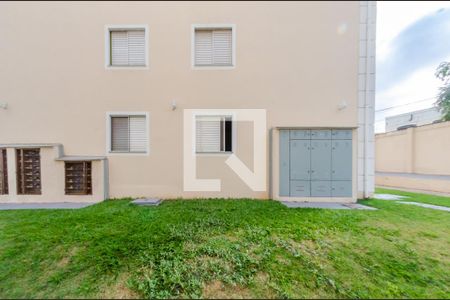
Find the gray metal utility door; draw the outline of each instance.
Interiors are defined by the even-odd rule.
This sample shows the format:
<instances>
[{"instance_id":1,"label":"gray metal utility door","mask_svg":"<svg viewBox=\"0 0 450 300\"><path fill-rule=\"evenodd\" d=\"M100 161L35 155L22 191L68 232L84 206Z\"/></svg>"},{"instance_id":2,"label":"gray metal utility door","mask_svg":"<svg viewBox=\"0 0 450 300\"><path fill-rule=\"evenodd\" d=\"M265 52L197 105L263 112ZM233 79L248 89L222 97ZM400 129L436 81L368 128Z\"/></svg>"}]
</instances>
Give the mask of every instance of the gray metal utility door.
<instances>
[{"instance_id":1,"label":"gray metal utility door","mask_svg":"<svg viewBox=\"0 0 450 300\"><path fill-rule=\"evenodd\" d=\"M280 189L280 196L290 196L290 176L289 172L290 168L290 151L289 147L290 139L290 134L289 130L280 130L280 152L279 156L280 160L280 179L279 183Z\"/></svg>"},{"instance_id":2,"label":"gray metal utility door","mask_svg":"<svg viewBox=\"0 0 450 300\"><path fill-rule=\"evenodd\" d=\"M332 180L352 180L352 140L333 140L332 143Z\"/></svg>"},{"instance_id":3,"label":"gray metal utility door","mask_svg":"<svg viewBox=\"0 0 450 300\"><path fill-rule=\"evenodd\" d=\"M346 129L292 129L280 130L279 158L280 168L279 187L280 185L280 196L289 197L352 197L352 130Z\"/></svg>"},{"instance_id":4,"label":"gray metal utility door","mask_svg":"<svg viewBox=\"0 0 450 300\"><path fill-rule=\"evenodd\" d=\"M290 180L310 180L310 157L311 159L310 150L310 140L290 140Z\"/></svg>"},{"instance_id":5,"label":"gray metal utility door","mask_svg":"<svg viewBox=\"0 0 450 300\"><path fill-rule=\"evenodd\" d=\"M311 180L331 180L331 140L311 140Z\"/></svg>"},{"instance_id":6,"label":"gray metal utility door","mask_svg":"<svg viewBox=\"0 0 450 300\"><path fill-rule=\"evenodd\" d=\"M314 197L330 197L331 195L331 181L311 181L311 196Z\"/></svg>"}]
</instances>

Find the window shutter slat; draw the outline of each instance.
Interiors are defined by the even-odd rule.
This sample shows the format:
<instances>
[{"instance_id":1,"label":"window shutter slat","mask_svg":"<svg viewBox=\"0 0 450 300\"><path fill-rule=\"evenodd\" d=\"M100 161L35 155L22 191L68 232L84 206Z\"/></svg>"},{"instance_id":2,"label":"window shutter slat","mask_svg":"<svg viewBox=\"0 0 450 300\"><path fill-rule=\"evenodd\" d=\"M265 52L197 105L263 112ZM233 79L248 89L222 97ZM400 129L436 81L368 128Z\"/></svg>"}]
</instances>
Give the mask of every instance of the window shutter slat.
<instances>
[{"instance_id":1,"label":"window shutter slat","mask_svg":"<svg viewBox=\"0 0 450 300\"><path fill-rule=\"evenodd\" d=\"M210 30L196 30L195 33L195 65L211 65L213 64L212 31Z\"/></svg>"},{"instance_id":2,"label":"window shutter slat","mask_svg":"<svg viewBox=\"0 0 450 300\"><path fill-rule=\"evenodd\" d=\"M126 31L112 31L111 34L111 64L114 65L118 66L123 65L128 65L128 36Z\"/></svg>"},{"instance_id":3,"label":"window shutter slat","mask_svg":"<svg viewBox=\"0 0 450 300\"><path fill-rule=\"evenodd\" d=\"M129 124L128 117L112 117L111 122L111 140L112 138L111 145L111 151L128 152L129 150Z\"/></svg>"},{"instance_id":4,"label":"window shutter slat","mask_svg":"<svg viewBox=\"0 0 450 300\"><path fill-rule=\"evenodd\" d=\"M111 31L111 65L116 66L145 66L145 30L118 30L116 31Z\"/></svg>"},{"instance_id":5,"label":"window shutter slat","mask_svg":"<svg viewBox=\"0 0 450 300\"><path fill-rule=\"evenodd\" d=\"M214 65L232 65L232 35L231 30L213 30L213 57Z\"/></svg>"},{"instance_id":6,"label":"window shutter slat","mask_svg":"<svg viewBox=\"0 0 450 300\"><path fill-rule=\"evenodd\" d=\"M221 148L221 118L212 116L202 116L196 118L196 152L220 152Z\"/></svg>"},{"instance_id":7,"label":"window shutter slat","mask_svg":"<svg viewBox=\"0 0 450 300\"><path fill-rule=\"evenodd\" d=\"M130 130L130 152L147 152L147 141L146 118L143 116L130 116L129 122Z\"/></svg>"},{"instance_id":8,"label":"window shutter slat","mask_svg":"<svg viewBox=\"0 0 450 300\"><path fill-rule=\"evenodd\" d=\"M135 65L141 66L145 65L145 35L143 30L135 30L131 31L128 31L128 65Z\"/></svg>"}]
</instances>

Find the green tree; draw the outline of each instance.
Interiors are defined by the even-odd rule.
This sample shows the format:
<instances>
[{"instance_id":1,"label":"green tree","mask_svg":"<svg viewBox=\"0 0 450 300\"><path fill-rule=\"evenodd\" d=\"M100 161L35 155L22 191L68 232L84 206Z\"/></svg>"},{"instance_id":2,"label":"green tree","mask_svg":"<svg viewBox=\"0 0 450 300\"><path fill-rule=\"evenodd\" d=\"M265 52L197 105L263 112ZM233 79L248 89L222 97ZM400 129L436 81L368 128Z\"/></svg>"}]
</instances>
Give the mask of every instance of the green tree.
<instances>
[{"instance_id":1,"label":"green tree","mask_svg":"<svg viewBox=\"0 0 450 300\"><path fill-rule=\"evenodd\" d=\"M450 121L450 62L442 62L438 67L435 74L436 77L444 82L443 86L439 88L439 93L435 104L443 114L442 121Z\"/></svg>"}]
</instances>

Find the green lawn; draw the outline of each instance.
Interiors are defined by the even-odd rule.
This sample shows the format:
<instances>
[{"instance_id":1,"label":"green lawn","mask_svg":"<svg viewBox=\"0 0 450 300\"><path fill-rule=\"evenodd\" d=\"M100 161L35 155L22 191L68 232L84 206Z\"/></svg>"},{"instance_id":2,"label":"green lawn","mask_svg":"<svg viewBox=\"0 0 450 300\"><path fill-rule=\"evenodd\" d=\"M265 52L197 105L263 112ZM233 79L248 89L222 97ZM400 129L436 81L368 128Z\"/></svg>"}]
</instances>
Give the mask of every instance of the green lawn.
<instances>
[{"instance_id":1,"label":"green lawn","mask_svg":"<svg viewBox=\"0 0 450 300\"><path fill-rule=\"evenodd\" d=\"M450 298L450 213L386 201L368 200L361 203L376 207L377 211L299 209L289 209L274 201L236 200L215 200L167 201L158 207L134 207L127 199L107 201L81 210L52 210L0 211L0 298L63 298L97 297L110 298L153 297L284 298L387 298ZM441 204L450 205L450 198L445 198Z\"/></svg>"}]
</instances>

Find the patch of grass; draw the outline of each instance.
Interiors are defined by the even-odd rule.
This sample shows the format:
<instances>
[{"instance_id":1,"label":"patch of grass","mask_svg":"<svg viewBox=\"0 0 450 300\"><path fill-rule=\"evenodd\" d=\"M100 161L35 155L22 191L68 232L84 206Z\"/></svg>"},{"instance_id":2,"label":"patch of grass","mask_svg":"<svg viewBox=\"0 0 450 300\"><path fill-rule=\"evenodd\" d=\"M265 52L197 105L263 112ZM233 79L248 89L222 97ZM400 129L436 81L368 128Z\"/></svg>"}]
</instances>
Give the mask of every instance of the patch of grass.
<instances>
[{"instance_id":1,"label":"patch of grass","mask_svg":"<svg viewBox=\"0 0 450 300\"><path fill-rule=\"evenodd\" d=\"M388 189L382 188L376 188L376 193L391 194L410 197L403 200L406 201L416 202L430 204L443 206L450 207L450 198L448 197L434 195L415 193L397 190Z\"/></svg>"},{"instance_id":2,"label":"patch of grass","mask_svg":"<svg viewBox=\"0 0 450 300\"><path fill-rule=\"evenodd\" d=\"M449 298L450 266L450 219L448 213L419 207L403 205L390 201L366 200L361 203L380 208L376 211L302 209L288 209L276 201L238 200L180 200L166 201L158 207L135 207L128 199L108 201L79 210L0 211L0 298L77 298L86 297L119 298L149 297L154 298L372 298Z\"/></svg>"}]
</instances>

